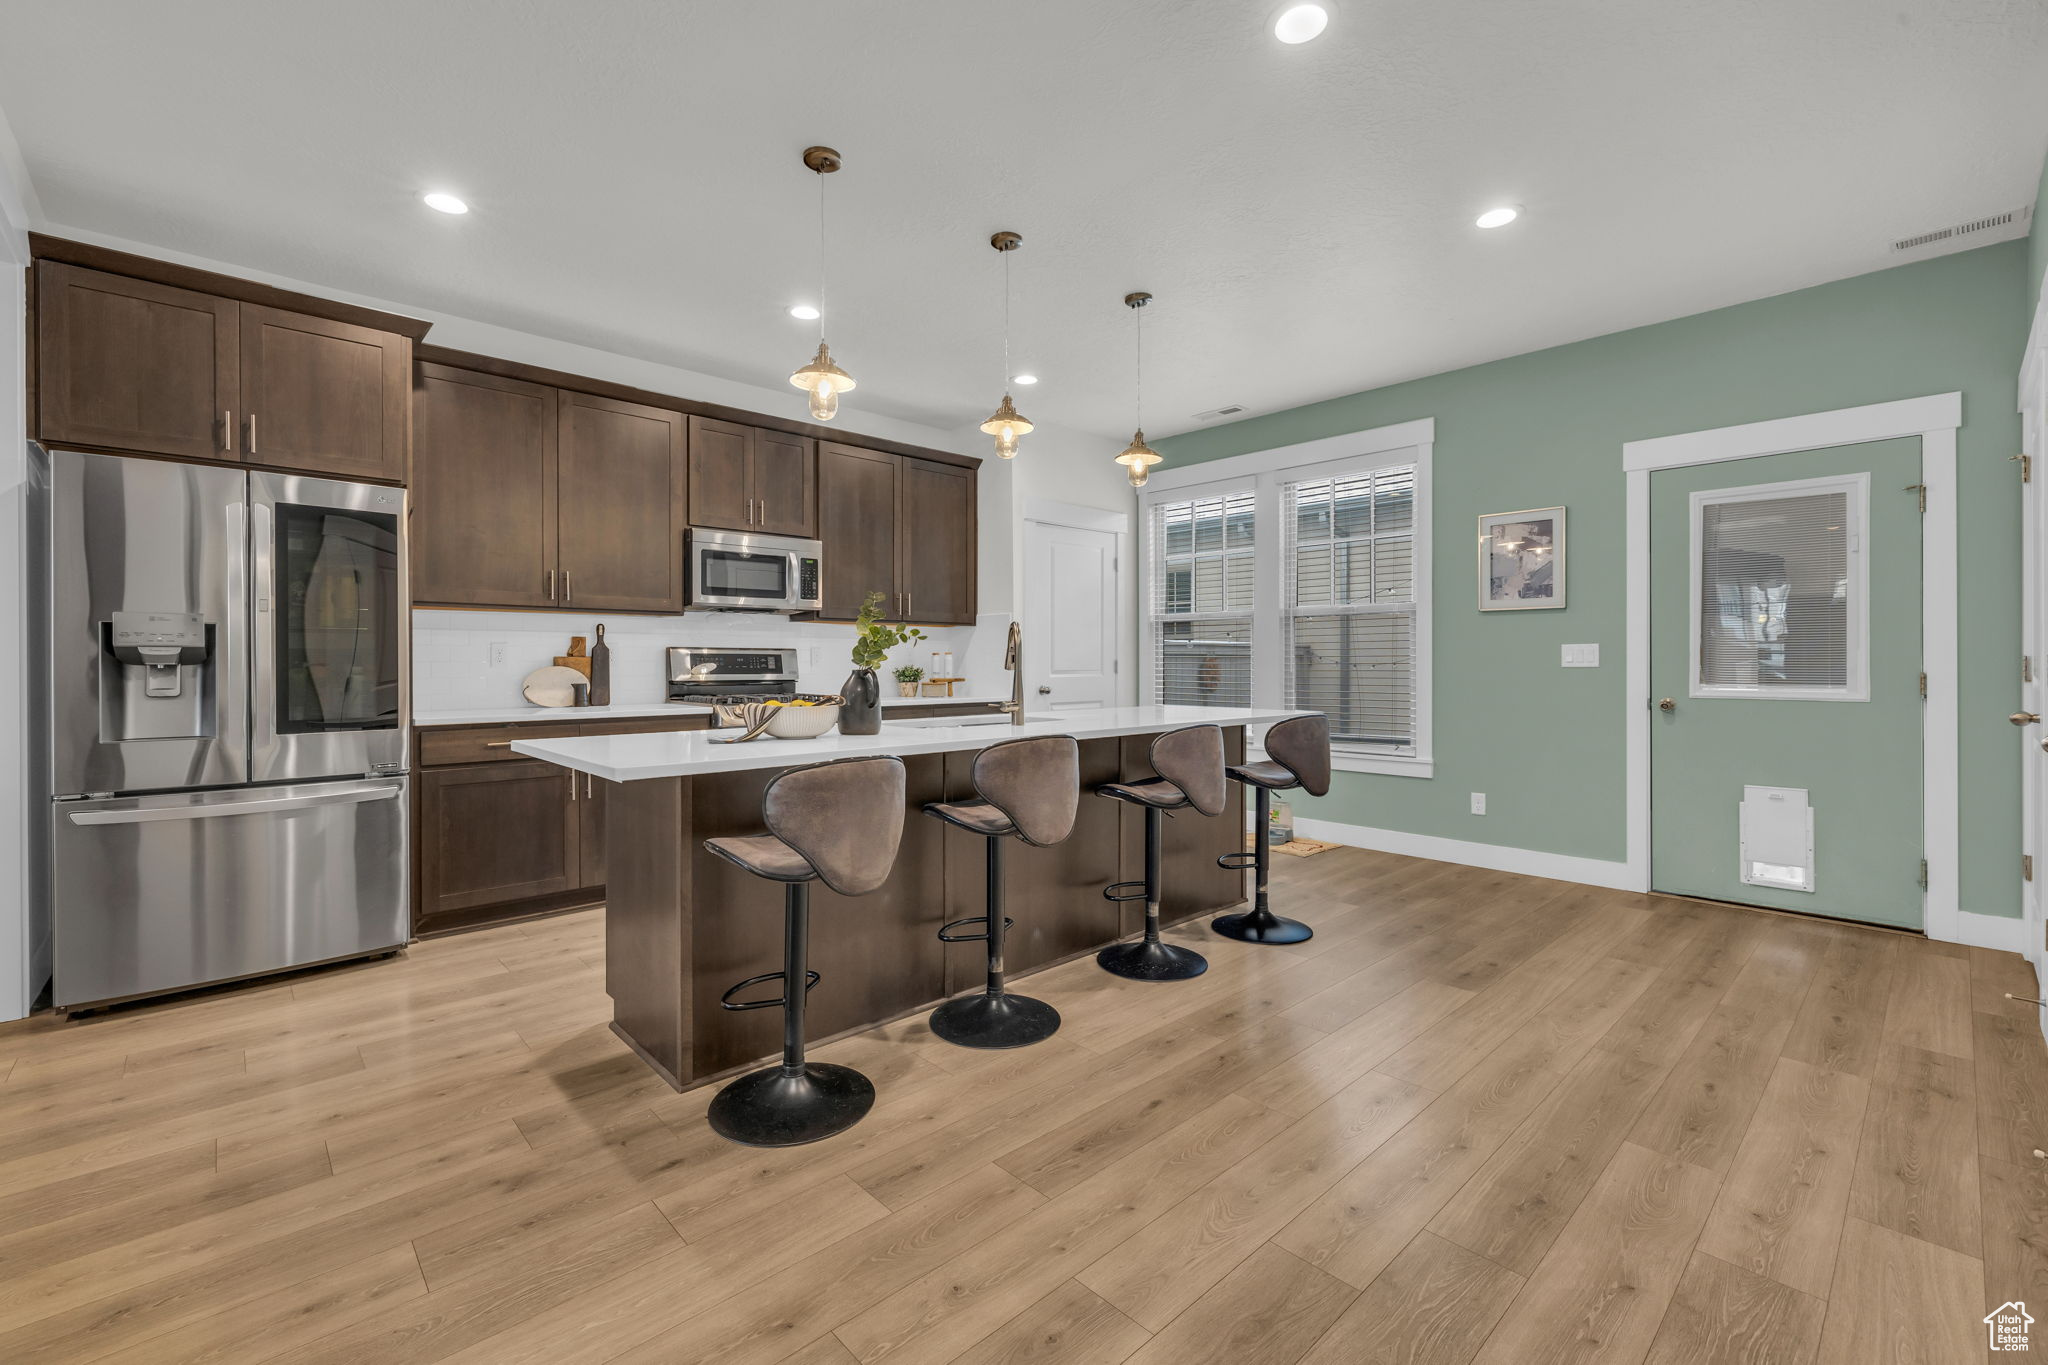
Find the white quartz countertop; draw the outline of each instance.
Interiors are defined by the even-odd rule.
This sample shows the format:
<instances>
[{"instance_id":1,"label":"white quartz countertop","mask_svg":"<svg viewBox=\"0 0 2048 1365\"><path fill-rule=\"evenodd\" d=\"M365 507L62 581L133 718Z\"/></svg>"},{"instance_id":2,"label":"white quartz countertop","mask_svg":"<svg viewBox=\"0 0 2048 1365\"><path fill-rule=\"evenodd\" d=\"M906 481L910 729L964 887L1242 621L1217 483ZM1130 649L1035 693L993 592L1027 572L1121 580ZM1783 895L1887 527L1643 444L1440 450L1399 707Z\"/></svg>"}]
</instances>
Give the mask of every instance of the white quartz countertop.
<instances>
[{"instance_id":1,"label":"white quartz countertop","mask_svg":"<svg viewBox=\"0 0 2048 1365\"><path fill-rule=\"evenodd\" d=\"M516 723L571 723L684 715L708 710L708 704L684 702L657 702L596 707L540 707L531 704L507 708L414 712L412 723L415 728ZM883 707L990 705L1009 701L1006 695L901 698L892 696L882 698Z\"/></svg>"},{"instance_id":2,"label":"white quartz countertop","mask_svg":"<svg viewBox=\"0 0 2048 1365\"><path fill-rule=\"evenodd\" d=\"M513 751L616 782L751 770L787 768L835 759L873 755L905 756L980 749L1013 738L1066 734L1081 740L1158 732L1200 723L1234 726L1269 724L1300 712L1284 710L1174 706L1143 706L1068 711L1053 715L1032 715L1026 724L945 725L930 721L884 722L879 736L849 736L834 732L813 740L779 740L764 736L745 743L728 743L735 731L700 731L522 740L512 743Z\"/></svg>"}]
</instances>

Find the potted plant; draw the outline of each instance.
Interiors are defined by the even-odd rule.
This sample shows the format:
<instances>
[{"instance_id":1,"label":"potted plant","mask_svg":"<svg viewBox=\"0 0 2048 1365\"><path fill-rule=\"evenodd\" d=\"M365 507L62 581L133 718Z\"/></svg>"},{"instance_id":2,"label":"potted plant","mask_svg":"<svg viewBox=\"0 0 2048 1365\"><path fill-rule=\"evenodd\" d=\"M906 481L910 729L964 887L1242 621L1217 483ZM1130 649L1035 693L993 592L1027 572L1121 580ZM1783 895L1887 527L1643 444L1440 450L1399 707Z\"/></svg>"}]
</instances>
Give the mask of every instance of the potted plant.
<instances>
[{"instance_id":1,"label":"potted plant","mask_svg":"<svg viewBox=\"0 0 2048 1365\"><path fill-rule=\"evenodd\" d=\"M899 698L915 698L918 694L918 684L924 676L924 670L914 665L904 665L895 669L893 675L897 683Z\"/></svg>"},{"instance_id":2,"label":"potted plant","mask_svg":"<svg viewBox=\"0 0 2048 1365\"><path fill-rule=\"evenodd\" d=\"M883 593L873 592L867 594L856 622L856 635L852 650L853 670L843 686L839 727L842 734L869 735L880 734L880 709L879 686L875 670L884 663L891 649L925 638L925 633L916 627L891 625L882 620Z\"/></svg>"}]
</instances>

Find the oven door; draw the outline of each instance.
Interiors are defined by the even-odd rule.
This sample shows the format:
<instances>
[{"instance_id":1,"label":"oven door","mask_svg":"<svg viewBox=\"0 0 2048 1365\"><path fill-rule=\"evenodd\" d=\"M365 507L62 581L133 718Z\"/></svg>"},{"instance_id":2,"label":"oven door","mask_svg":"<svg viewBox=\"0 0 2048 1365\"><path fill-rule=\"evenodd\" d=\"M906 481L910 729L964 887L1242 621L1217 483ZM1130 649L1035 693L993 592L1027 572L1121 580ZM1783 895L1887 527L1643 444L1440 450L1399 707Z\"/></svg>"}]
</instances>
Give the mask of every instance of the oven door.
<instances>
[{"instance_id":1,"label":"oven door","mask_svg":"<svg viewBox=\"0 0 2048 1365\"><path fill-rule=\"evenodd\" d=\"M691 571L690 604L694 606L780 611L797 610L797 557L792 552L745 537L715 539L700 534L692 536L690 562Z\"/></svg>"},{"instance_id":2,"label":"oven door","mask_svg":"<svg viewBox=\"0 0 2048 1365\"><path fill-rule=\"evenodd\" d=\"M389 487L256 472L249 480L253 613L251 689L251 777L257 783L400 772L406 768L405 731L409 694L404 490Z\"/></svg>"}]
</instances>

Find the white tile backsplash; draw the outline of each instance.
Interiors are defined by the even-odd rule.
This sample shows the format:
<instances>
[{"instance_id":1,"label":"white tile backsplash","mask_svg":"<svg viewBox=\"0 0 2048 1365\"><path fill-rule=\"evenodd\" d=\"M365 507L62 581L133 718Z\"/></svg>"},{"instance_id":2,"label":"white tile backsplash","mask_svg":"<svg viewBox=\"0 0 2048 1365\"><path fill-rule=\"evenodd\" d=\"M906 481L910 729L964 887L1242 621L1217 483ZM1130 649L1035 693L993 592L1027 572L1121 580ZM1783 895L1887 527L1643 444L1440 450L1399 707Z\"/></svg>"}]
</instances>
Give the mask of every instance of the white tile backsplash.
<instances>
[{"instance_id":1,"label":"white tile backsplash","mask_svg":"<svg viewBox=\"0 0 2048 1365\"><path fill-rule=\"evenodd\" d=\"M413 710L418 713L520 706L525 676L567 651L571 635L584 635L594 643L596 624L603 621L612 656L613 703L620 705L656 704L665 698L665 648L676 645L796 648L800 690L836 693L851 668L851 625L795 622L779 616L696 612L674 617L618 616L418 609L413 612ZM891 663L927 667L932 650L953 650L968 694L1007 694L1010 680L1001 667L1008 615L983 615L973 627L927 628L928 639L899 649ZM490 662L492 643L502 643L504 663L494 667Z\"/></svg>"}]
</instances>

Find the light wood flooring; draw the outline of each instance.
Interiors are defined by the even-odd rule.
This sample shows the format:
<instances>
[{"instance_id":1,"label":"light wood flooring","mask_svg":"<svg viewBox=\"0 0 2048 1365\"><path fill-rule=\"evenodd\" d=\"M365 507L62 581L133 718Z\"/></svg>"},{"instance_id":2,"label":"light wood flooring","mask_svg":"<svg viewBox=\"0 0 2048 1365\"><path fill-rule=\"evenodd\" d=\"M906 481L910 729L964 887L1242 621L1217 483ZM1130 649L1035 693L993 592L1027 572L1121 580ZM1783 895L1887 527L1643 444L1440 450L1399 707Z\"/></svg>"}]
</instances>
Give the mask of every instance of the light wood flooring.
<instances>
[{"instance_id":1,"label":"light wood flooring","mask_svg":"<svg viewBox=\"0 0 2048 1365\"><path fill-rule=\"evenodd\" d=\"M1276 902L1319 928L1307 945L1255 949L1183 927L1214 965L1196 982L1141 986L1074 962L1022 982L1066 1015L1057 1039L1020 1053L963 1052L904 1021L819 1050L871 1074L881 1097L869 1120L835 1141L777 1153L726 1145L702 1121L710 1091L674 1095L606 1032L600 915L585 914L424 943L404 958L66 1024L44 1019L0 1029L0 1362L580 1363L585 1362L1362 1365L1964 1362L1986 1357L1982 1313L2013 1298L2048 1319L2048 1060L2029 1008L2001 997L2036 992L2021 959L1875 931L1340 849L1308 860L1278 859Z\"/></svg>"}]
</instances>

